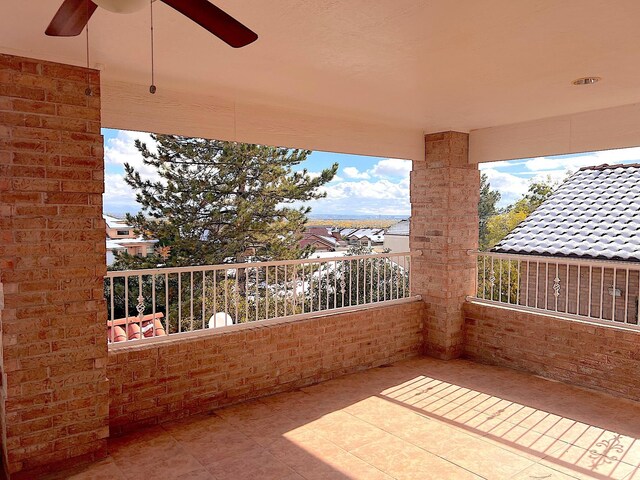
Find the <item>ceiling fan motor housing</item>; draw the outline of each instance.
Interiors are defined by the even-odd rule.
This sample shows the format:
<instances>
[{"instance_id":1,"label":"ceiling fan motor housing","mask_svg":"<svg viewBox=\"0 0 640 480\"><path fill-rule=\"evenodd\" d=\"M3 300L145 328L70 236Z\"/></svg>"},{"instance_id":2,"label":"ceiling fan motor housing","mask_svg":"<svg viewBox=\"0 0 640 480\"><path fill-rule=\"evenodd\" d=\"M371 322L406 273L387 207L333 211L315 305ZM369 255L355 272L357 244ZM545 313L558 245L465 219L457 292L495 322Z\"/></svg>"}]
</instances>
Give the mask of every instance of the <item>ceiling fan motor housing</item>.
<instances>
[{"instance_id":1,"label":"ceiling fan motor housing","mask_svg":"<svg viewBox=\"0 0 640 480\"><path fill-rule=\"evenodd\" d=\"M144 8L150 4L150 0L94 0L94 2L100 7L112 12L116 13L120 13L124 14L133 13L140 10Z\"/></svg>"}]
</instances>

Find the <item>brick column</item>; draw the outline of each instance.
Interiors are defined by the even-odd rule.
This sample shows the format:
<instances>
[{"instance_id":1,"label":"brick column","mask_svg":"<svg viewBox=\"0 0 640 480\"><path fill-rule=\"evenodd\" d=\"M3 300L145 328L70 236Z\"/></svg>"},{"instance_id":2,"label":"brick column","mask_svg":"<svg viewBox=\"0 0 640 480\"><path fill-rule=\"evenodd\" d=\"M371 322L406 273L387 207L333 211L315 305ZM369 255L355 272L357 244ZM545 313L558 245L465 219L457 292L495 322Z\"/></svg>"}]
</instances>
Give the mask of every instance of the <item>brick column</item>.
<instances>
[{"instance_id":1,"label":"brick column","mask_svg":"<svg viewBox=\"0 0 640 480\"><path fill-rule=\"evenodd\" d=\"M102 201L104 166L100 119L99 73L92 70L0 54L0 365L2 376L0 399L3 463L11 478L36 478L44 471L61 466L68 466L79 460L91 460L105 454L108 431L108 385L106 377L107 346L105 339L106 310L103 297L102 277L105 273L105 229L102 217ZM93 94L87 97L85 90L90 84Z\"/></svg>"},{"instance_id":2,"label":"brick column","mask_svg":"<svg viewBox=\"0 0 640 480\"><path fill-rule=\"evenodd\" d=\"M479 172L476 165L468 165L468 134L452 132L425 135L425 162L414 161L411 176L411 199L412 211L410 237L410 250L422 250L422 256L412 258L412 293L422 295L426 308L424 340L426 354L445 359L456 358L462 353L464 319L462 309L466 296L473 293L475 282L475 261L473 256L468 255L468 250L478 248L478 222Z\"/></svg>"}]
</instances>

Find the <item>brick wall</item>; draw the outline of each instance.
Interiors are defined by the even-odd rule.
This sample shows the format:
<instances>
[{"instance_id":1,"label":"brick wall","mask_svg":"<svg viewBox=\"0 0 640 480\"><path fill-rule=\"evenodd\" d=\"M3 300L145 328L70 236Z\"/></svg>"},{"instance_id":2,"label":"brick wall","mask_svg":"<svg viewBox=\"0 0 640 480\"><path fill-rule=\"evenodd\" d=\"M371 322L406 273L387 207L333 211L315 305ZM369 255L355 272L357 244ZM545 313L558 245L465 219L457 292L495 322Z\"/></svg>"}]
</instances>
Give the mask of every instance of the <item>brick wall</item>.
<instances>
[{"instance_id":1,"label":"brick wall","mask_svg":"<svg viewBox=\"0 0 640 480\"><path fill-rule=\"evenodd\" d=\"M468 164L468 134L456 132L446 132L425 135L425 161L414 161L410 184L411 206L410 251L422 250L422 256L412 257L412 293L421 295L426 304L425 339L425 353L444 359L455 358L461 354L463 337L463 316L462 309L466 296L474 293L475 281L475 258L467 252L478 248L478 208L480 177L477 165Z\"/></svg>"},{"instance_id":2,"label":"brick wall","mask_svg":"<svg viewBox=\"0 0 640 480\"><path fill-rule=\"evenodd\" d=\"M484 305L467 302L465 306L465 343L464 356L473 360L527 371L553 379L596 389L635 400L640 400L640 384L637 379L640 368L640 331L633 331L559 318L550 315L518 311L510 308Z\"/></svg>"},{"instance_id":3,"label":"brick wall","mask_svg":"<svg viewBox=\"0 0 640 480\"><path fill-rule=\"evenodd\" d=\"M69 465L72 458L90 459L104 454L108 432L106 367L107 355L104 337L105 308L102 289L102 277L105 273L105 227L102 219L103 153L100 131L100 92L98 71L0 54L0 287L0 305L2 390L0 396L0 413L4 467L11 474L22 472L18 477L34 478L40 465L60 463ZM92 97L84 94L88 84L94 89Z\"/></svg>"},{"instance_id":4,"label":"brick wall","mask_svg":"<svg viewBox=\"0 0 640 480\"><path fill-rule=\"evenodd\" d=\"M393 362L416 355L420 352L422 341L422 320L424 304L419 301L294 321L283 320L250 324L224 332L215 332L188 339L176 337L157 343L133 346L110 351L107 371L110 382L110 424L112 433L127 431L143 425L164 422L245 400L301 387L360 370Z\"/></svg>"}]
</instances>

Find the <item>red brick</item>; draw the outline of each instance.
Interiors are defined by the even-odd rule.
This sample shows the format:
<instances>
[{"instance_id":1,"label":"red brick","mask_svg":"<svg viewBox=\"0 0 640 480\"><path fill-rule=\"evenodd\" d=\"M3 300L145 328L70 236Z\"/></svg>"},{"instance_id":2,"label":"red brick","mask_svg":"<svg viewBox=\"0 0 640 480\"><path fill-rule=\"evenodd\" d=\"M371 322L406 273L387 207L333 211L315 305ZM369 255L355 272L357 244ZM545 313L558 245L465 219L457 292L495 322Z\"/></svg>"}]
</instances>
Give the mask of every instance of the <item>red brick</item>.
<instances>
[{"instance_id":1,"label":"red brick","mask_svg":"<svg viewBox=\"0 0 640 480\"><path fill-rule=\"evenodd\" d=\"M106 371L107 353L104 322L106 317L104 299L100 296L104 266L104 228L101 199L103 179L93 173L104 169L100 132L99 87L91 98L84 96L86 81L99 84L98 75L83 68L0 55L0 279L3 283L2 342L3 401L0 407L0 421L7 429L2 444L7 472L27 478L40 478L52 464L67 466L75 461L72 457L92 458L105 453L108 407ZM64 411L65 423L56 421L60 413Z\"/></svg>"}]
</instances>

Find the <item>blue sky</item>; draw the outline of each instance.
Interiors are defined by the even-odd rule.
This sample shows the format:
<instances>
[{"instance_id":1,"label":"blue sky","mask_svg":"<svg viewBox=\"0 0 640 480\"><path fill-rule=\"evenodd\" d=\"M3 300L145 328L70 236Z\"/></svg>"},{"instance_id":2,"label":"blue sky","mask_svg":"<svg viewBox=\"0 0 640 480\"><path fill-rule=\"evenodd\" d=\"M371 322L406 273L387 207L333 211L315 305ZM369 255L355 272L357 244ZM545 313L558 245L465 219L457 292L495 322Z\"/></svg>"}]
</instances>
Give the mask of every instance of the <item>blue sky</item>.
<instances>
[{"instance_id":1,"label":"blue sky","mask_svg":"<svg viewBox=\"0 0 640 480\"><path fill-rule=\"evenodd\" d=\"M411 162L405 160L319 152L312 152L305 165L299 166L314 174L336 162L340 165L337 177L323 188L328 197L310 203L312 213L322 215L387 215L408 216L410 212L409 195L409 173L411 169ZM481 170L488 175L492 188L499 190L502 196L499 206L503 207L512 203L525 194L530 181L548 177L558 181L563 180L569 172L574 172L583 166L640 162L640 147L581 154L486 163L480 166ZM116 214L139 211L139 207L135 201L135 194L123 180L125 162L134 166L143 177L154 178L155 172L142 164L142 159L133 143L136 138L153 145L148 133L103 129L105 141L105 160L106 164L104 206L105 212Z\"/></svg>"},{"instance_id":2,"label":"blue sky","mask_svg":"<svg viewBox=\"0 0 640 480\"><path fill-rule=\"evenodd\" d=\"M531 181L542 179L549 177L555 181L563 181L569 173L574 173L582 167L606 164L612 165L617 164L640 163L640 147L630 148L559 156L531 158L527 159L486 163L480 166L481 171L487 174L492 188L497 189L502 196L499 206L503 207L512 203L525 194Z\"/></svg>"},{"instance_id":3,"label":"blue sky","mask_svg":"<svg viewBox=\"0 0 640 480\"><path fill-rule=\"evenodd\" d=\"M410 211L409 198L409 173L411 169L411 162L406 160L370 157L322 152L313 152L305 163L300 165L299 169L306 168L312 175L337 162L340 169L333 181L323 187L328 197L309 203L314 214L329 215L333 214L382 215L408 216ZM104 207L105 212L116 214L138 211L139 207L135 201L135 194L123 181L124 163L132 164L146 178L153 178L155 172L142 164L142 158L135 148L134 141L137 137L152 146L149 134L128 131L103 129L105 144L105 184Z\"/></svg>"}]
</instances>

